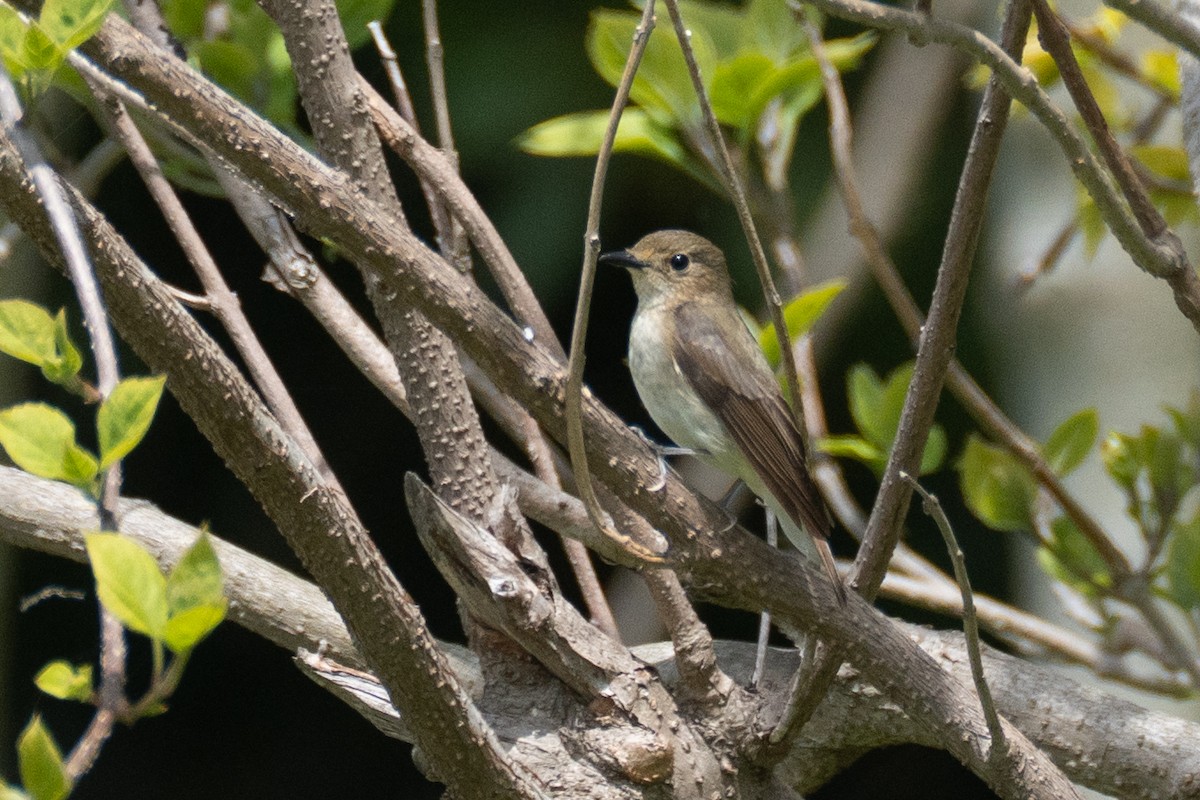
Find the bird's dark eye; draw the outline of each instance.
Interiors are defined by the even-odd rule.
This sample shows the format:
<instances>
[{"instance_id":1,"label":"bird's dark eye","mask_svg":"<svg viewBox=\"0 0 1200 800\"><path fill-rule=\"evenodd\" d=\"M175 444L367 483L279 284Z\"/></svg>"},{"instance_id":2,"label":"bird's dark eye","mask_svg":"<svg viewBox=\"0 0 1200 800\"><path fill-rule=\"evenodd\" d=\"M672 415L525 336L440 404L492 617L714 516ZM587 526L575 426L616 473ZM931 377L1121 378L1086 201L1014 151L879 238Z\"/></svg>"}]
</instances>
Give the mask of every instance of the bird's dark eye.
<instances>
[{"instance_id":1,"label":"bird's dark eye","mask_svg":"<svg viewBox=\"0 0 1200 800\"><path fill-rule=\"evenodd\" d=\"M683 271L690 265L690 259L685 253L676 253L670 257L669 262L671 267L676 271Z\"/></svg>"}]
</instances>

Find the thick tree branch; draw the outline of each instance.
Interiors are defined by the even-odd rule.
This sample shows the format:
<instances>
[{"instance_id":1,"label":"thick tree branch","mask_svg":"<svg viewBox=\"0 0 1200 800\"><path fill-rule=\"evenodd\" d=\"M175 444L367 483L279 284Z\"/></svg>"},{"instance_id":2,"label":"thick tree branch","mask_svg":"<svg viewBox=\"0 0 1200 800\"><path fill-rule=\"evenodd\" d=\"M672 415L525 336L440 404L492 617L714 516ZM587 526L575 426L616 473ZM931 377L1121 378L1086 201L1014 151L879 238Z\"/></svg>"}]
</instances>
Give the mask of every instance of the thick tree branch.
<instances>
[{"instance_id":1,"label":"thick tree branch","mask_svg":"<svg viewBox=\"0 0 1200 800\"><path fill-rule=\"evenodd\" d=\"M1200 773L1200 725L1150 711L1092 688L1081 687L1052 670L984 648L985 665L1001 712L1052 754L1075 782L1116 797L1147 800L1185 795ZM220 539L212 537L226 578L231 620L291 652L322 649L329 658L360 670L364 664L334 607L314 584ZM935 738L848 671L838 680L780 770L803 791L813 790L867 749L908 742L939 746ZM96 527L96 508L77 489L0 466L0 541L80 562L86 561L82 533ZM163 568L172 568L201 531L166 515L146 501L124 500L117 508L123 531L148 548ZM964 679L968 669L961 634L909 627L908 635ZM717 642L719 662L741 683L753 667L753 644ZM470 694L481 690L475 657L463 648L443 644L451 668ZM781 692L795 668L793 652L772 652L763 692ZM634 649L637 656L655 665L670 685L675 680L669 642ZM401 720L402 738L412 742L412 735Z\"/></svg>"},{"instance_id":2,"label":"thick tree branch","mask_svg":"<svg viewBox=\"0 0 1200 800\"><path fill-rule=\"evenodd\" d=\"M435 752L441 778L450 781L469 775L507 776L509 789L500 795L519 798L530 794L517 788L525 783L498 754L497 744L477 738L486 728L431 637L415 604L396 580L342 494L323 483L307 456L279 427L235 368L160 282L151 274L93 208L76 195L73 204L89 242L114 320L124 337L150 367L167 375L169 388L241 481L252 491L289 543L341 611L369 663L377 671L395 701L420 723L416 736L425 751ZM53 263L60 259L44 218L10 149L0 149L0 201Z\"/></svg>"}]
</instances>

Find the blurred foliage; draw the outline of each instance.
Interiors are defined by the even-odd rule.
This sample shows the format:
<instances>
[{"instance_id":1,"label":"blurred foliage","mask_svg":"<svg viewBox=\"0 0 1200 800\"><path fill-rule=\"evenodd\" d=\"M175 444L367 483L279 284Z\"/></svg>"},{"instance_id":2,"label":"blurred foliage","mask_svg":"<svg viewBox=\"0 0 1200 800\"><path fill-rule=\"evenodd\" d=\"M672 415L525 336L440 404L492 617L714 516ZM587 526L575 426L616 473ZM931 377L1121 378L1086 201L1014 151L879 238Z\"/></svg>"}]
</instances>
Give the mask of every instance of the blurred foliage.
<instances>
[{"instance_id":1,"label":"blurred foliage","mask_svg":"<svg viewBox=\"0 0 1200 800\"><path fill-rule=\"evenodd\" d=\"M802 27L795 22L793 11L781 0L750 0L741 6L686 0L679 4L690 33L689 39L716 117L747 157L756 148L768 186L785 186L799 123L824 95L820 74ZM671 25L661 22L652 31L617 133L613 152L630 152L662 159L713 190L719 192L721 168L707 145L699 106L678 40ZM609 110L573 113L548 120L526 131L517 142L525 151L542 156L580 156L597 154L602 141ZM585 43L592 66L612 86L618 85L641 17L636 12L599 9L593 12ZM839 70L854 68L876 40L872 33L826 42L827 55Z\"/></svg>"}]
</instances>

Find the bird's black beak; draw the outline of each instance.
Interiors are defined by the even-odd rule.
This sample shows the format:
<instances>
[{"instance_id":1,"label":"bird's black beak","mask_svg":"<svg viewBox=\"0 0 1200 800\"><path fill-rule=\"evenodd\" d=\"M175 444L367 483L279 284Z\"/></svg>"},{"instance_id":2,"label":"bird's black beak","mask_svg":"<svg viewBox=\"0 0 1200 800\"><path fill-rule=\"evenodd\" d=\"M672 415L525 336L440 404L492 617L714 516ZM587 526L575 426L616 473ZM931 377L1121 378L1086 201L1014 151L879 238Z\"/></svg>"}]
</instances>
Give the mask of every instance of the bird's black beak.
<instances>
[{"instance_id":1,"label":"bird's black beak","mask_svg":"<svg viewBox=\"0 0 1200 800\"><path fill-rule=\"evenodd\" d=\"M598 263L603 264L630 269L644 269L649 265L645 262L640 260L627 250L622 250L601 254L598 258Z\"/></svg>"}]
</instances>

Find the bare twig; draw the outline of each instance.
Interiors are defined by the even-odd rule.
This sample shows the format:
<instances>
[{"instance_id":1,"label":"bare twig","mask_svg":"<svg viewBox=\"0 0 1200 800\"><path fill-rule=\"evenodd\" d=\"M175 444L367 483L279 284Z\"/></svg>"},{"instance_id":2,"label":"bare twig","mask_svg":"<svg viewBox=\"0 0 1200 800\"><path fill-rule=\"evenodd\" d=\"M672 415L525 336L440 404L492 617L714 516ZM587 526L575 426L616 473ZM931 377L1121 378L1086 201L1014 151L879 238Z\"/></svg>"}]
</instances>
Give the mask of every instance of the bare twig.
<instances>
[{"instance_id":1,"label":"bare twig","mask_svg":"<svg viewBox=\"0 0 1200 800\"><path fill-rule=\"evenodd\" d=\"M823 56L823 47L817 42L813 50L821 66L831 118L830 136L836 172L850 219L851 231L859 241L868 265L891 307L914 345L919 343L925 320L865 211L850 150L851 126L848 105L837 73ZM951 390L975 420L991 437L1003 443L1034 475L1115 571L1127 572L1130 565L1099 524L1067 490L1045 460L1038 446L1010 420L955 358L951 363L947 381Z\"/></svg>"},{"instance_id":2,"label":"bare twig","mask_svg":"<svg viewBox=\"0 0 1200 800\"><path fill-rule=\"evenodd\" d=\"M899 30L921 39L950 45L978 59L992 70L993 80L1001 83L1007 92L1038 118L1063 151L1075 175L1089 192L1110 229L1138 267L1170 284L1176 304L1196 329L1200 332L1200 280L1181 248L1169 237L1150 238L1146 236L1115 185L1112 175L1098 162L1084 138L1061 110L1053 104L1034 78L997 44L970 27L865 0L810 0L811 4L831 15L880 29Z\"/></svg>"},{"instance_id":3,"label":"bare twig","mask_svg":"<svg viewBox=\"0 0 1200 800\"><path fill-rule=\"evenodd\" d=\"M437 10L437 0L422 0L422 19L426 43L426 57L436 121L439 146L457 173L458 169L458 156L454 142L444 70L443 48L440 35ZM461 224L456 218L450 217L448 231L439 231L440 235L449 236L442 241L443 254L461 271L470 272L470 249Z\"/></svg>"},{"instance_id":4,"label":"bare twig","mask_svg":"<svg viewBox=\"0 0 1200 800\"><path fill-rule=\"evenodd\" d=\"M850 585L867 598L873 598L884 577L892 553L895 548L911 494L906 484L898 478L900 472L917 473L952 351L982 217L987 191L1011 101L994 75L986 88L962 174L932 301L929 319L921 330L916 366L903 408L899 429L852 573ZM786 734L773 736L777 756L782 746L792 739L816 707L837 670L840 654L827 650L816 658L806 683L806 693L795 701L798 709ZM1027 0L1011 0L1004 19L1002 39L1005 51L1021 54L1030 19ZM822 48L819 36L813 40L814 53Z\"/></svg>"},{"instance_id":5,"label":"bare twig","mask_svg":"<svg viewBox=\"0 0 1200 800\"><path fill-rule=\"evenodd\" d=\"M35 187L81 307L92 353L96 363L100 396L106 399L120 380L116 349L102 295L73 212L53 172L43 159L34 139L23 127L23 113L14 87L4 66L0 65L0 133L19 155ZM114 614L100 605L101 671L97 708L86 729L64 762L64 769L73 784L90 770L126 706L125 689L126 646L123 627ZM106 531L118 530L116 512L120 491L121 472L119 462L109 467L101 477L98 505L100 529Z\"/></svg>"},{"instance_id":6,"label":"bare twig","mask_svg":"<svg viewBox=\"0 0 1200 800\"><path fill-rule=\"evenodd\" d=\"M951 525L945 514L937 497L926 491L909 473L901 472L900 479L907 481L922 498L924 510L933 518L942 535L951 558L956 579L959 585L962 601L962 616L967 650L973 678L992 741L990 757L996 758L1005 751L1006 745L1003 731L983 668L978 626L973 597L965 562L965 557L958 544Z\"/></svg>"},{"instance_id":7,"label":"bare twig","mask_svg":"<svg viewBox=\"0 0 1200 800\"><path fill-rule=\"evenodd\" d=\"M1156 0L1104 0L1105 4L1124 13L1159 35L1195 56L1200 58L1200 29L1191 21Z\"/></svg>"},{"instance_id":8,"label":"bare twig","mask_svg":"<svg viewBox=\"0 0 1200 800\"><path fill-rule=\"evenodd\" d=\"M654 1L648 1L634 35L634 40L615 94L604 138L598 154L590 198L584 243L585 247L578 297L572 331L565 396L565 407L569 452L578 492L594 524L607 536L637 549L637 543L611 526L596 496L588 464L582 425L583 374L585 359L584 349L597 261L600 247L599 221L607 168L621 117L637 70L654 26ZM660 560L652 556L650 560Z\"/></svg>"},{"instance_id":9,"label":"bare twig","mask_svg":"<svg viewBox=\"0 0 1200 800\"><path fill-rule=\"evenodd\" d=\"M1033 9L1038 22L1038 39L1057 65L1060 75L1100 153L1129 204L1144 234L1151 239L1156 239L1168 231L1167 223L1150 200L1145 188L1127 156L1113 136L1101 109L1085 79L1072 49L1069 30L1057 13L1051 10L1044 0L1033 0Z\"/></svg>"},{"instance_id":10,"label":"bare twig","mask_svg":"<svg viewBox=\"0 0 1200 800\"><path fill-rule=\"evenodd\" d=\"M242 310L240 301L230 288L183 205L163 173L151 150L122 103L98 84L91 84L113 134L122 144L204 287L209 308L222 323L263 397L284 428L305 448L314 464L328 480L337 481L285 385Z\"/></svg>"},{"instance_id":11,"label":"bare twig","mask_svg":"<svg viewBox=\"0 0 1200 800\"><path fill-rule=\"evenodd\" d=\"M416 133L420 135L420 127L406 82L399 67L396 54L387 39L378 21L371 21L368 26L391 86L399 113L409 124ZM440 199L435 188L425 176L418 176L419 181L433 224L444 254L448 254L454 251L451 226L454 225L454 231L461 235L461 227L459 223L451 221L444 201ZM434 103L444 102L444 95ZM432 60L429 68L433 70Z\"/></svg>"},{"instance_id":12,"label":"bare twig","mask_svg":"<svg viewBox=\"0 0 1200 800\"><path fill-rule=\"evenodd\" d=\"M799 430L804 430L802 397L794 353L782 308L782 302L774 282L769 264L746 198L745 190L721 133L719 123L712 108L677 0L664 0L671 17L676 36L683 53L706 127L711 147L717 158L717 167L733 202L756 269L770 318L775 329L780 346L781 359L792 410Z\"/></svg>"}]
</instances>

